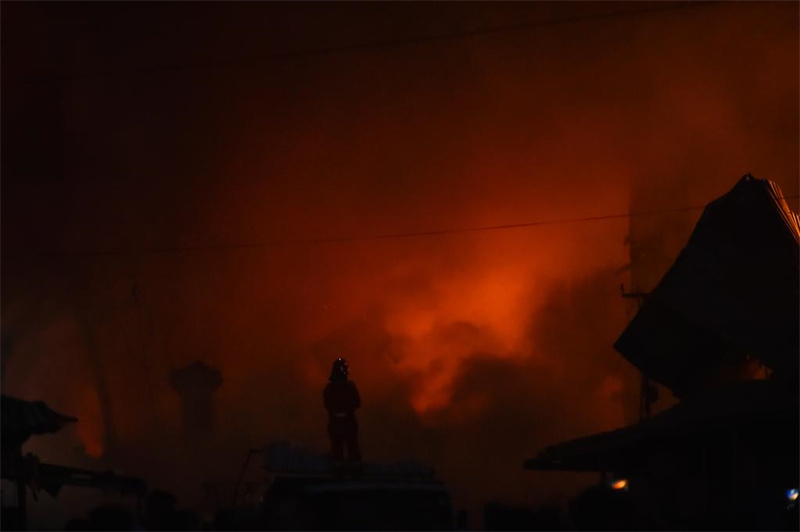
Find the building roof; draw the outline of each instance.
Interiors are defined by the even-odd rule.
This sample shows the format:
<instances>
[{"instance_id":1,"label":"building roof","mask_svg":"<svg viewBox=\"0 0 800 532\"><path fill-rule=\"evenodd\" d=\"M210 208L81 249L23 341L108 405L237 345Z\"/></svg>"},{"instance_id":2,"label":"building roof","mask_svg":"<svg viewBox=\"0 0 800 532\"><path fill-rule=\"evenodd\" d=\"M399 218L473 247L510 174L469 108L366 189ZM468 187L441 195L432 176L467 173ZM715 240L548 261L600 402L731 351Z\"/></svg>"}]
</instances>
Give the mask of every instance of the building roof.
<instances>
[{"instance_id":1,"label":"building roof","mask_svg":"<svg viewBox=\"0 0 800 532\"><path fill-rule=\"evenodd\" d=\"M38 435L57 432L68 424L76 422L77 418L58 413L50 408L42 401L27 401L7 396L2 394L2 404L0 410L0 425L2 429L3 447L19 447L32 435Z\"/></svg>"},{"instance_id":2,"label":"building roof","mask_svg":"<svg viewBox=\"0 0 800 532\"><path fill-rule=\"evenodd\" d=\"M774 420L783 425L797 427L798 404L796 385L766 380L755 380L735 383L722 388L710 389L704 393L682 401L672 408L634 425L550 446L524 464L526 469L541 470L593 471L612 471L619 470L636 457L651 450L655 446L680 439L693 438L699 434L745 426L754 421Z\"/></svg>"},{"instance_id":3,"label":"building roof","mask_svg":"<svg viewBox=\"0 0 800 532\"><path fill-rule=\"evenodd\" d=\"M614 345L617 350L646 375L671 389L679 397L686 397L703 389L723 367L741 365L749 357L757 359L776 372L797 377L800 348L800 321L798 280L800 239L800 218L788 208L780 190L774 182L754 178L747 174L729 192L707 205L686 246Z\"/></svg>"}]
</instances>

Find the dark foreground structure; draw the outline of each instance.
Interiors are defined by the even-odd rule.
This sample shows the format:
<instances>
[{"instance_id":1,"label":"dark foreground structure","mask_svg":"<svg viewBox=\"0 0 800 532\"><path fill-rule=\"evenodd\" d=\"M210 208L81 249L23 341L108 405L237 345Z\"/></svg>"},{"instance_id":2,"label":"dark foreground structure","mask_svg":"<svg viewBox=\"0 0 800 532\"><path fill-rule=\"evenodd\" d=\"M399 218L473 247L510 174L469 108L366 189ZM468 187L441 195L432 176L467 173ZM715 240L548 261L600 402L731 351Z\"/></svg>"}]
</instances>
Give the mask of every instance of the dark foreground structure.
<instances>
[{"instance_id":1,"label":"dark foreground structure","mask_svg":"<svg viewBox=\"0 0 800 532\"><path fill-rule=\"evenodd\" d=\"M276 442L263 451L250 451L264 454L264 468L269 476L261 496L249 497L240 484L236 486L233 507L218 512L214 528L220 530L454 530L455 522L450 496L446 485L437 478L432 468L413 462L379 463L366 462L360 465L357 475L349 474L342 477L339 471L335 471L329 457L285 442Z\"/></svg>"},{"instance_id":2,"label":"dark foreground structure","mask_svg":"<svg viewBox=\"0 0 800 532\"><path fill-rule=\"evenodd\" d=\"M57 432L69 424L77 422L76 418L56 412L40 401L26 401L3 395L0 407L1 416L0 427L2 431L2 460L0 464L3 479L11 480L16 486L16 505L2 508L2 530L27 530L27 506L28 492L36 493L43 491L56 499L64 486L69 486L118 492L136 499L138 511L141 512L141 504L146 491L146 484L141 479L119 476L112 472L100 472L40 462L38 457L30 453L22 455L22 445L32 436Z\"/></svg>"},{"instance_id":3,"label":"dark foreground structure","mask_svg":"<svg viewBox=\"0 0 800 532\"><path fill-rule=\"evenodd\" d=\"M453 521L449 495L443 483L397 479L378 479L343 482L321 477L279 477L273 482L265 502L264 525L271 530L453 530Z\"/></svg>"},{"instance_id":4,"label":"dark foreground structure","mask_svg":"<svg viewBox=\"0 0 800 532\"><path fill-rule=\"evenodd\" d=\"M798 403L798 359L800 355L800 317L798 313L800 218L789 209L775 183L745 175L732 190L707 206L684 249L615 344L615 348L649 378L669 388L680 401L677 405L635 425L549 447L524 464L530 470L600 471L608 487L625 499L628 516L608 524L616 528L774 530L799 529L797 507L799 430Z\"/></svg>"}]
</instances>

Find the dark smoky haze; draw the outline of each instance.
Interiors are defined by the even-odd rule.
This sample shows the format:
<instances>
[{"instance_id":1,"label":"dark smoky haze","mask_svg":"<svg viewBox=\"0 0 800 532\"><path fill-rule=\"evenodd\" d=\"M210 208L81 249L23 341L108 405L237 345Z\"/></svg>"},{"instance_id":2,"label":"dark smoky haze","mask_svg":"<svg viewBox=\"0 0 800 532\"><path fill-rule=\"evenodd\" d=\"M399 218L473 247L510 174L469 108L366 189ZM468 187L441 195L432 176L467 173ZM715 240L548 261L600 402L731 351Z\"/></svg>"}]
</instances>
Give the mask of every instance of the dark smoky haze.
<instances>
[{"instance_id":1,"label":"dark smoky haze","mask_svg":"<svg viewBox=\"0 0 800 532\"><path fill-rule=\"evenodd\" d=\"M3 391L79 417L78 426L26 444L41 460L142 476L151 487L173 490L185 504L197 504L204 481L235 480L247 450L281 438L325 450L327 443L321 393L335 356L347 357L364 402L359 418L365 460L418 460L432 464L451 489L456 505L477 512L487 500L532 504L563 501L588 479L579 475L526 472L521 463L548 445L635 421L639 374L611 348L631 314L619 291L626 278L628 217L502 230L328 243L320 240L627 214L635 194L649 211L703 205L731 188L744 172L775 180L789 196L798 191L798 5L794 3L541 3L234 3L4 3L2 9L2 276ZM197 360L219 367L224 381L215 396L214 433L184 449L178 395L169 385L169 372ZM683 212L681 224L662 225L664 270L679 251L701 211ZM482 29L524 25L528 28L482 33ZM667 215L643 216L658 228Z\"/></svg>"}]
</instances>

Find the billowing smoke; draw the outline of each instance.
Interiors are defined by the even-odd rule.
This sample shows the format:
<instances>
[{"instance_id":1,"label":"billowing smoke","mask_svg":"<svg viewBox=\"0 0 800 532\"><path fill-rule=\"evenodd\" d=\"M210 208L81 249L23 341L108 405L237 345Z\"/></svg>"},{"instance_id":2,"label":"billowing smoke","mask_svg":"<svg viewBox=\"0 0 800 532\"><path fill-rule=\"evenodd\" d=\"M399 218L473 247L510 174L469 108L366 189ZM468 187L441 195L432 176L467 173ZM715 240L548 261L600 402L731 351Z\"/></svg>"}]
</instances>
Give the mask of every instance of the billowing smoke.
<instances>
[{"instance_id":1,"label":"billowing smoke","mask_svg":"<svg viewBox=\"0 0 800 532\"><path fill-rule=\"evenodd\" d=\"M290 242L592 217L626 212L637 193L652 210L703 204L724 192L745 172L776 180L787 194L796 194L798 174L798 17L794 4L716 4L431 42L229 64L229 59L408 35L471 30L482 25L577 17L599 7L534 3L511 5L286 5L282 4L103 6L9 6L16 23L47 35L33 50L16 49L10 14L3 17L3 107L39 108L31 93L57 103L58 117L16 111L3 122L3 333L12 339L10 357L4 348L4 393L43 401L81 419L75 430L30 443L45 460L118 468L197 501L203 480L233 480L247 450L279 438L321 448L326 446L321 394L333 358L346 356L365 402L359 417L367 459L418 459L433 464L452 488L458 503L474 508L489 499L541 502L570 494L575 477L525 472L521 462L549 444L635 421L637 373L610 347L628 320L618 285L626 281L628 219L621 218L437 236L310 244ZM215 433L201 445L183 447L179 398L169 384L169 372L198 360L220 370L224 384L215 392ZM48 92L32 93L4 82L44 72L85 74ZM39 149L23 144L7 159L6 141L15 127L35 139L35 125L51 134ZM692 211L664 237L670 254L677 252L700 211ZM57 161L37 173L24 171L38 157ZM26 251L72 251L68 256L26 256ZM106 71L130 71L124 76L92 76Z\"/></svg>"}]
</instances>

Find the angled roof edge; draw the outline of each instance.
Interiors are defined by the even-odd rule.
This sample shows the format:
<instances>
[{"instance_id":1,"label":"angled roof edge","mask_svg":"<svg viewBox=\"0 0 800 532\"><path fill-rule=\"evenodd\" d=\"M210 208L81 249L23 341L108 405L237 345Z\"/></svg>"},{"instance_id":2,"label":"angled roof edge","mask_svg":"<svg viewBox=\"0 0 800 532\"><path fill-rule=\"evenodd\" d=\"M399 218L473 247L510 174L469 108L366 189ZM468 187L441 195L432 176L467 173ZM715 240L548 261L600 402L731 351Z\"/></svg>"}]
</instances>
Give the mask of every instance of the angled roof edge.
<instances>
[{"instance_id":1,"label":"angled roof edge","mask_svg":"<svg viewBox=\"0 0 800 532\"><path fill-rule=\"evenodd\" d=\"M800 217L789 208L778 185L746 173L730 191L709 203L704 210L685 246L639 311L614 344L615 349L645 374L668 387L679 397L695 393L724 372L742 365L747 358L755 358L774 370L788 375L797 373L800 331L798 274L800 250Z\"/></svg>"}]
</instances>

